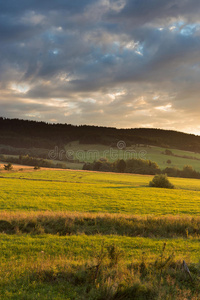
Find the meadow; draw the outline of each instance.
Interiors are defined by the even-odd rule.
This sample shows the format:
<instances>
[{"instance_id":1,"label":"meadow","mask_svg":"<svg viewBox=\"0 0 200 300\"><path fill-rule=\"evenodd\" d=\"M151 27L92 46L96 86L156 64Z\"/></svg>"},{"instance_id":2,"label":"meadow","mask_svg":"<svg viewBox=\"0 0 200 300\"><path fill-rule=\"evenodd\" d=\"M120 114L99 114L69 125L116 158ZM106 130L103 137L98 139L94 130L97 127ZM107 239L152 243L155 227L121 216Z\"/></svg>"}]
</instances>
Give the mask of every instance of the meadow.
<instances>
[{"instance_id":1,"label":"meadow","mask_svg":"<svg viewBox=\"0 0 200 300\"><path fill-rule=\"evenodd\" d=\"M103 158L111 162L121 159L127 160L131 158L139 159L150 160L157 163L160 169L163 170L168 167L183 169L184 166L189 165L195 170L199 172L200 170L200 154L198 153L186 151L175 149L168 149L175 155L166 155L165 152L166 148L159 147L153 146L138 146L134 145L123 149L118 149L116 146L114 147L98 144L79 144L79 141L69 142L65 147L65 150L58 151L58 149L46 150L46 152L50 151L49 154L50 155L46 161L52 166L59 167L55 165L61 164L61 168L65 168L75 170L82 170L84 163L96 161ZM18 158L18 155L12 155L4 154L3 156L9 163L9 159ZM50 159L52 154L53 152L54 159ZM39 147L36 151L40 151ZM122 147L124 142L122 140Z\"/></svg>"},{"instance_id":2,"label":"meadow","mask_svg":"<svg viewBox=\"0 0 200 300\"><path fill-rule=\"evenodd\" d=\"M1 255L0 266L0 299L139 299L199 299L200 291L200 266L199 262L200 252L199 236L200 232L200 180L191 179L169 178L176 188L172 190L148 187L151 176L64 170L44 170L34 171L30 167L21 171L15 170L10 172L0 171L0 251ZM191 278L182 269L182 260L187 261L191 274Z\"/></svg>"},{"instance_id":3,"label":"meadow","mask_svg":"<svg viewBox=\"0 0 200 300\"><path fill-rule=\"evenodd\" d=\"M79 171L47 171L6 173L2 173L0 184L1 193L0 198L0 209L13 211L20 210L64 211L97 212L120 213L142 215L149 214L164 215L168 214L172 215L181 214L200 215L200 181L196 179L187 179L171 178L171 182L175 185L176 189L172 190L153 188L149 188L148 185L153 176L91 172Z\"/></svg>"},{"instance_id":4,"label":"meadow","mask_svg":"<svg viewBox=\"0 0 200 300\"><path fill-rule=\"evenodd\" d=\"M120 150L116 147L112 147L98 144L81 144L77 141L69 143L65 147L66 153L73 153L73 158L81 161L88 162L92 162L101 158L105 158L109 161L112 162L118 159L122 159L126 160L130 158L143 159L147 159L153 161L157 163L160 169L164 169L167 167L175 167L181 169L186 165L192 166L196 171L200 171L200 154L198 153L187 151L175 149L167 149L171 151L175 156L168 155L164 154L166 148L159 147L155 146L139 146L134 145ZM172 160L170 164L167 163L168 160ZM122 144L123 147L123 141Z\"/></svg>"}]
</instances>

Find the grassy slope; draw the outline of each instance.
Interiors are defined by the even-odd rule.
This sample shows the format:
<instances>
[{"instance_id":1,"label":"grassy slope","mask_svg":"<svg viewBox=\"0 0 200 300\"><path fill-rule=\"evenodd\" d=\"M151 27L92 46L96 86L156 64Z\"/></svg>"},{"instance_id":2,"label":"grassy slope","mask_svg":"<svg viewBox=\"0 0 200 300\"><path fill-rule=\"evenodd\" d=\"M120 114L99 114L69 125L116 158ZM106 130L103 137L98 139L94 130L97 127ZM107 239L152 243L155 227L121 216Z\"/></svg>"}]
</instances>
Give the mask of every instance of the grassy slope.
<instances>
[{"instance_id":1,"label":"grassy slope","mask_svg":"<svg viewBox=\"0 0 200 300\"><path fill-rule=\"evenodd\" d=\"M78 163L66 162L58 160L48 160L54 164L61 163L67 168L76 170L80 170L83 166L83 162L92 162L99 159L103 157L108 159L110 162L120 159L138 158L147 159L157 162L157 163L161 169L168 167L176 167L182 169L186 165L191 165L195 170L200 171L200 160L164 155L165 148L157 147L153 146L147 147L128 147L124 150L120 150L117 148L112 148L108 146L97 144L80 144L77 140L76 142L72 142L66 145L65 150L69 154L68 158L73 154L74 159L78 159L80 162ZM175 155L192 157L200 159L200 154L192 152L185 151L174 149L170 149ZM16 157L16 155L3 155L8 158L11 157ZM171 160L171 164L167 164L167 160ZM66 154L62 153L62 157L64 158Z\"/></svg>"},{"instance_id":2,"label":"grassy slope","mask_svg":"<svg viewBox=\"0 0 200 300\"><path fill-rule=\"evenodd\" d=\"M135 147L137 148L128 147L124 150L120 150L116 148L111 149L109 146L89 144L80 144L77 140L76 142L72 142L66 145L65 150L74 152L74 157L79 159L81 161L92 162L96 159L97 160L102 157L106 157L110 161L114 161L118 158L123 159L128 159L131 154L133 158L139 158L148 159L156 162L162 170L167 167L177 167L181 169L186 165L191 165L195 170L200 171L200 161L192 159L187 158L175 157L167 155L162 154L165 150L165 148L151 146L149 147ZM183 156L187 156L194 157L200 159L200 154L181 150L173 149L169 149L176 155ZM168 165L167 160L170 159L172 163Z\"/></svg>"},{"instance_id":3,"label":"grassy slope","mask_svg":"<svg viewBox=\"0 0 200 300\"><path fill-rule=\"evenodd\" d=\"M186 165L191 165L196 171L200 171L200 161L192 159L172 156L162 154L165 150L165 148L155 147L151 147L150 149L146 148L147 154L147 159L149 159L153 161L156 161L161 169L163 169L167 167L176 167L180 169L181 169ZM200 159L200 154L192 152L185 151L174 149L168 149L171 150L173 154L177 155L182 156L194 157ZM167 160L171 160L171 164L167 164Z\"/></svg>"}]
</instances>

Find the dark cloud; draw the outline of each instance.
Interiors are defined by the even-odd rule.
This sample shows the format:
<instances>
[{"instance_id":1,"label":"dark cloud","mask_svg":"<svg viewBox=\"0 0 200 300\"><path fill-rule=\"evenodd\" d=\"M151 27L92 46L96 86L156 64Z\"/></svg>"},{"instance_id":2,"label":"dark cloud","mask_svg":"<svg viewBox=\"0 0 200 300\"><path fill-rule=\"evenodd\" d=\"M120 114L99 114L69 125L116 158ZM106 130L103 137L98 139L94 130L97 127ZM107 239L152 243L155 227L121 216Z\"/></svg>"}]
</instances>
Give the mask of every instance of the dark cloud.
<instances>
[{"instance_id":1,"label":"dark cloud","mask_svg":"<svg viewBox=\"0 0 200 300\"><path fill-rule=\"evenodd\" d=\"M200 133L200 128L196 125L198 121L200 64L200 25L199 20L200 4L199 0L170 0L166 1L154 0L104 0L48 1L13 0L0 2L0 101L1 115L12 117L20 117L78 124L92 124L123 127L151 126L191 131ZM188 122L183 121L186 117Z\"/></svg>"},{"instance_id":2,"label":"dark cloud","mask_svg":"<svg viewBox=\"0 0 200 300\"><path fill-rule=\"evenodd\" d=\"M93 2L93 0L72 0L74 1L68 0L56 0L58 1L50 0L17 0L19 1L14 0L10 0L8 1L2 1L0 4L0 10L2 14L8 14L12 15L21 14L22 12L32 10L37 12L41 12L45 14L49 11L55 10L56 11L63 11L63 10L67 11L71 13L80 13L84 11L87 7L87 6Z\"/></svg>"},{"instance_id":3,"label":"dark cloud","mask_svg":"<svg viewBox=\"0 0 200 300\"><path fill-rule=\"evenodd\" d=\"M182 17L186 18L189 20L197 21L200 19L198 18L200 7L200 2L197 0L162 0L164 1L156 0L152 0L148 1L144 0L126 0L123 7L120 11L116 11L111 8L108 16L114 18L123 19L125 22L130 21L134 24L137 25L148 23L158 22L162 24L169 21L173 18L178 20ZM111 0L111 3L115 3L115 0Z\"/></svg>"}]
</instances>

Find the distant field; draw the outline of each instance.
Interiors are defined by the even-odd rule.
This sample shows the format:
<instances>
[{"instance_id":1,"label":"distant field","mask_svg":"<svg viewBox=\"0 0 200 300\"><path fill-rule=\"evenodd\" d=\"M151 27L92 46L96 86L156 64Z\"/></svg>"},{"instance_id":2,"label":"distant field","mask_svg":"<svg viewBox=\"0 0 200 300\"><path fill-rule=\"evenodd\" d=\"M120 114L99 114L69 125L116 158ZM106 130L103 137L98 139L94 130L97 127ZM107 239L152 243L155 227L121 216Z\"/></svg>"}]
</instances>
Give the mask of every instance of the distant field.
<instances>
[{"instance_id":1,"label":"distant field","mask_svg":"<svg viewBox=\"0 0 200 300\"><path fill-rule=\"evenodd\" d=\"M173 154L180 156L184 156L196 158L196 159L178 157L174 156L168 155L163 154L166 148L151 146L140 147L132 146L121 150L116 147L112 147L98 144L81 144L77 141L69 143L65 147L66 152L54 153L56 160L47 160L51 163L57 164L58 163L62 163L63 166L68 169L81 170L83 167L84 162L92 162L99 159L104 158L111 162L115 161L118 159L122 159L126 160L130 158L143 159L147 159L155 162L159 165L160 169L164 169L167 167L175 167L181 169L186 165L192 166L196 171L200 171L200 154L192 152L179 150L175 149L167 149L172 151ZM65 157L69 159L69 161L63 161L59 160L59 156L64 159ZM16 155L3 155L8 159L12 157L16 157ZM72 158L76 160L80 162L69 162ZM166 163L169 159L172 163ZM118 145L123 147L123 143Z\"/></svg>"},{"instance_id":2,"label":"distant field","mask_svg":"<svg viewBox=\"0 0 200 300\"><path fill-rule=\"evenodd\" d=\"M79 163L71 162L70 161L66 162L58 160L53 160L47 159L48 162L49 160L49 162L54 164L55 166L58 163L62 163L65 168L70 169L78 170L82 169L83 165L83 163ZM8 154L4 155L8 160L9 162L9 158L15 157L14 158L18 157L18 155L6 155ZM3 162L0 161L0 170L3 169L3 165L7 163ZM21 168L25 168L27 167L23 165ZM28 166L29 168L33 168L32 166ZM17 164L12 164L15 165ZM17 166L19 166L18 164Z\"/></svg>"},{"instance_id":3,"label":"distant field","mask_svg":"<svg viewBox=\"0 0 200 300\"><path fill-rule=\"evenodd\" d=\"M191 159L172 156L163 154L166 148L157 147L153 146L145 147L134 147L136 146L128 147L124 150L120 150L116 147L112 148L108 146L96 144L80 144L77 140L76 142L72 142L66 145L65 149L67 153L73 153L75 159L79 159L80 161L91 162L99 159L103 157L108 159L110 161L114 161L118 159L127 159L131 157L136 158L148 159L156 162L162 170L167 167L176 167L182 169L186 165L191 165L195 170L200 171L200 160ZM174 149L170 149L174 155L193 157L200 159L200 154L192 152ZM167 164L167 160L171 160L171 164Z\"/></svg>"},{"instance_id":4,"label":"distant field","mask_svg":"<svg viewBox=\"0 0 200 300\"><path fill-rule=\"evenodd\" d=\"M112 300L129 299L179 299L198 300L200 293L199 280L199 267L200 247L199 243L200 229L200 180L176 178L169 179L177 188L173 190L154 188L150 188L148 184L152 177L143 175L108 173L66 170L44 170L34 171L28 168L18 172L17 168L10 172L0 171L0 251L1 255L0 264L0 299L28 299L56 299L85 300L108 299ZM193 282L184 274L181 266L183 259L188 263L192 276ZM161 268L157 261L168 261L172 262Z\"/></svg>"}]
</instances>

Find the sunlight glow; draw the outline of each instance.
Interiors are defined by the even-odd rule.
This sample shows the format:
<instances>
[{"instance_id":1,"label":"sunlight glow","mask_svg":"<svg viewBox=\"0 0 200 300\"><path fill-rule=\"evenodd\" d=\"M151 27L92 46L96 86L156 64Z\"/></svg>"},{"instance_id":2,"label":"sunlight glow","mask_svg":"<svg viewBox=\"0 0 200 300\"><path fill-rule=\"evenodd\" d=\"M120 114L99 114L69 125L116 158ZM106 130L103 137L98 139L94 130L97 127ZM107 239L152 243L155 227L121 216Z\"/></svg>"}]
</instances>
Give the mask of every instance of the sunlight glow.
<instances>
[{"instance_id":1,"label":"sunlight glow","mask_svg":"<svg viewBox=\"0 0 200 300\"><path fill-rule=\"evenodd\" d=\"M28 84L24 83L20 84L14 83L11 84L11 89L15 92L25 94L30 90L30 86Z\"/></svg>"},{"instance_id":2,"label":"sunlight glow","mask_svg":"<svg viewBox=\"0 0 200 300\"><path fill-rule=\"evenodd\" d=\"M164 106L155 107L155 109L162 111L169 111L171 109L172 105L170 104L168 104Z\"/></svg>"},{"instance_id":3,"label":"sunlight glow","mask_svg":"<svg viewBox=\"0 0 200 300\"><path fill-rule=\"evenodd\" d=\"M126 92L124 91L119 91L121 92L112 93L107 95L113 100L115 100L117 96L118 97L126 94Z\"/></svg>"}]
</instances>

